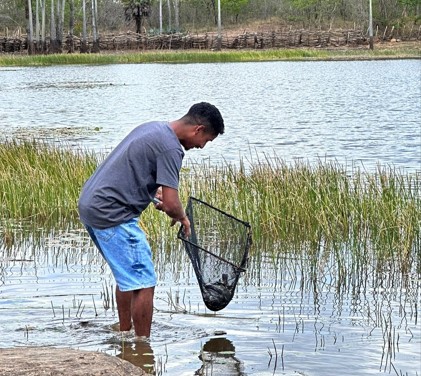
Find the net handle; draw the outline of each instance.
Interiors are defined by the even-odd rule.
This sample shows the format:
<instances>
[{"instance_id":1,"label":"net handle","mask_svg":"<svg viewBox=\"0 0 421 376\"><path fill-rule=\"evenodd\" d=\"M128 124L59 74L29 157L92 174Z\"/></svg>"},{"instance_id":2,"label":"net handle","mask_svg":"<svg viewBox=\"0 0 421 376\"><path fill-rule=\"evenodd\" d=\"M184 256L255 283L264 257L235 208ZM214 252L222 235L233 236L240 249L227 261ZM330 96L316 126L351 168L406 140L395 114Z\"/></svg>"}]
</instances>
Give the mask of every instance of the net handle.
<instances>
[{"instance_id":1,"label":"net handle","mask_svg":"<svg viewBox=\"0 0 421 376\"><path fill-rule=\"evenodd\" d=\"M190 196L190 199L193 200L197 201L204 205L208 206L208 207L213 209L219 212L220 213L225 215L236 221L241 223L245 225L246 227L251 228L250 224L249 223L239 219L230 214L223 211L203 201L192 196Z\"/></svg>"},{"instance_id":2,"label":"net handle","mask_svg":"<svg viewBox=\"0 0 421 376\"><path fill-rule=\"evenodd\" d=\"M229 264L230 265L241 272L246 272L246 269L242 267L240 267L229 261L203 248L181 236L181 232L182 230L181 227L178 236L178 238L187 243L215 257L221 261L222 261Z\"/></svg>"}]
</instances>

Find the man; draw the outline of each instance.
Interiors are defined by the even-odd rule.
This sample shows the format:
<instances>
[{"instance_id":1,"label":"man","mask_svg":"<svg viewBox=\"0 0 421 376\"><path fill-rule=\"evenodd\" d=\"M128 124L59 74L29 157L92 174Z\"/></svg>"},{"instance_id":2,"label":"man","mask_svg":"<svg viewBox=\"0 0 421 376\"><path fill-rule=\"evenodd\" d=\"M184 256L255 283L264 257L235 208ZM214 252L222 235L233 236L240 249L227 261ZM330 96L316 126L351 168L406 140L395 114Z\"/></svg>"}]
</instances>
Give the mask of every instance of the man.
<instances>
[{"instance_id":1,"label":"man","mask_svg":"<svg viewBox=\"0 0 421 376\"><path fill-rule=\"evenodd\" d=\"M203 102L192 105L186 115L177 120L169 122L148 122L137 127L129 133L96 170L83 186L78 205L80 218L96 246L110 267L116 281L116 299L118 311L120 331L130 330L133 322L136 336L150 337L153 309L153 300L156 277L152 261L151 249L143 232L138 225L140 215L156 196L160 201L154 206L171 217L171 226L178 222L182 225L186 236L190 236L190 224L178 195L179 175L185 150L201 148L224 132L224 121L218 109L209 103Z\"/></svg>"}]
</instances>

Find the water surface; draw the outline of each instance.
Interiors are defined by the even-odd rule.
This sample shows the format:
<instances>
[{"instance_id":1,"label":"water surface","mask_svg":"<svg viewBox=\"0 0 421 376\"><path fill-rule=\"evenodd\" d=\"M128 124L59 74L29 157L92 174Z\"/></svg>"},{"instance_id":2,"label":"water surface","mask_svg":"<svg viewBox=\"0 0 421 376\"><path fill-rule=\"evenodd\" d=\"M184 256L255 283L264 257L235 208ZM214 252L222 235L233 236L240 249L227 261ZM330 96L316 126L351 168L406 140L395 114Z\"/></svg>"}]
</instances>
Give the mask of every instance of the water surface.
<instances>
[{"instance_id":1,"label":"water surface","mask_svg":"<svg viewBox=\"0 0 421 376\"><path fill-rule=\"evenodd\" d=\"M399 168L414 170L421 168L421 91L421 62L417 60L386 60L382 61L225 63L217 64L143 64L95 66L65 66L34 68L0 69L0 130L5 137L29 134L68 142L72 145L101 150L112 148L136 125L153 119L173 120L183 115L191 104L202 100L212 102L220 108L226 122L226 133L205 149L188 153L188 158L196 160L209 157L212 163L224 161L236 163L242 158L255 160L273 154L290 162L295 159L314 160L333 160L349 165L362 163L366 169L375 169L377 164L392 164Z\"/></svg>"},{"instance_id":2,"label":"water surface","mask_svg":"<svg viewBox=\"0 0 421 376\"><path fill-rule=\"evenodd\" d=\"M114 282L108 269L81 228L45 231L40 238L17 233L15 245L9 246L5 238L0 241L0 347L37 345L67 346L103 352L122 357L146 369L154 368L157 375L373 375L420 375L421 348L419 272L419 250L413 250L413 261L405 271L397 267L396 260L357 262L349 252L344 273L335 255L321 247L314 259L306 247L296 250L281 244L254 250L247 273L241 278L234 298L227 308L214 314L205 309L190 261L175 237L164 242L169 247L154 246L154 254L159 283L156 289L155 310L150 344L138 343L131 332L123 335L112 328L117 321L112 295ZM172 120L183 115L191 104L203 100L217 104L225 118L226 132L204 149L187 152L187 160L238 163L242 158L251 163L276 155L284 160L337 161L350 167L362 164L366 170L374 170L378 164L390 164L411 173L421 169L420 61L416 60L388 61L236 63L171 65L159 64L0 69L0 132L3 138L36 137L91 150L103 151L112 148L137 124L154 119Z\"/></svg>"},{"instance_id":3,"label":"water surface","mask_svg":"<svg viewBox=\"0 0 421 376\"><path fill-rule=\"evenodd\" d=\"M314 259L314 248L288 249L285 244L278 245L279 249L255 249L251 258L248 271L240 279L235 296L228 307L215 313L207 310L202 300L195 276L187 255L176 241L170 243L170 251L154 247L154 256L159 283L156 288L155 309L150 344L138 342L132 333L121 334L114 330L117 319L111 295L115 285L109 270L90 243L83 229L45 233L41 238L18 242L10 248L2 244L0 262L0 347L29 346L66 346L102 352L122 357L145 369L155 368L156 374L181 375L315 375L357 375L390 374L419 375L421 334L420 325L419 257L415 254L409 270L399 270L394 260L379 262L368 257L363 263L352 256L351 250L345 251L345 268L340 270L338 260L333 253L321 247Z\"/></svg>"}]
</instances>

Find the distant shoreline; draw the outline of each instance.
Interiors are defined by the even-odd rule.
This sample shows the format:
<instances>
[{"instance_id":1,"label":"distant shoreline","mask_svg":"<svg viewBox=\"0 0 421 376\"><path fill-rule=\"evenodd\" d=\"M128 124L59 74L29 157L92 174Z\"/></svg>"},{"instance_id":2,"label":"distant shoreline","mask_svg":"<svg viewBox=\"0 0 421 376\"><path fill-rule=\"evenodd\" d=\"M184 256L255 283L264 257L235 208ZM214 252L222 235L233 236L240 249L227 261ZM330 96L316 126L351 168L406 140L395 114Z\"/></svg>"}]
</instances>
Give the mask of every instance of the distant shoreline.
<instances>
[{"instance_id":1,"label":"distant shoreline","mask_svg":"<svg viewBox=\"0 0 421 376\"><path fill-rule=\"evenodd\" d=\"M111 52L107 51L85 54L75 53L71 54L67 53L44 55L36 55L0 53L0 67L39 66L87 64L101 65L108 64L168 63L210 63L233 62L284 61L329 61L403 59L421 59L421 42L398 42L376 43L372 51L367 46L351 47L303 48L252 49L230 50L224 49L220 51L210 50L169 50L127 51L123 50Z\"/></svg>"}]
</instances>

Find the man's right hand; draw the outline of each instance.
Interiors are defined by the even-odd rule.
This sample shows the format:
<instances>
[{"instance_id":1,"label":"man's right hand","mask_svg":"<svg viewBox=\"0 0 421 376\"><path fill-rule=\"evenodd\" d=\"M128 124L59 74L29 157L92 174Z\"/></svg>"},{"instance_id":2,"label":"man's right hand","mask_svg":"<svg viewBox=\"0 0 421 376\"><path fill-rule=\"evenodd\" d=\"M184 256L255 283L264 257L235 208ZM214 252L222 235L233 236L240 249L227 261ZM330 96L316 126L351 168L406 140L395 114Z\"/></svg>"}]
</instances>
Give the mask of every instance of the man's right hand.
<instances>
[{"instance_id":1,"label":"man's right hand","mask_svg":"<svg viewBox=\"0 0 421 376\"><path fill-rule=\"evenodd\" d=\"M183 233L186 238L190 237L191 233L191 224L186 214L183 218L176 220L178 219L172 219L171 224L171 226L174 226L178 221L183 227Z\"/></svg>"}]
</instances>

